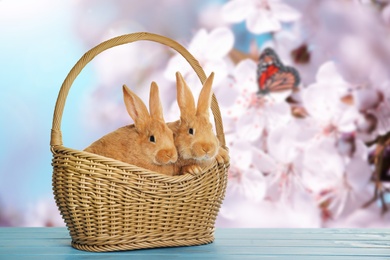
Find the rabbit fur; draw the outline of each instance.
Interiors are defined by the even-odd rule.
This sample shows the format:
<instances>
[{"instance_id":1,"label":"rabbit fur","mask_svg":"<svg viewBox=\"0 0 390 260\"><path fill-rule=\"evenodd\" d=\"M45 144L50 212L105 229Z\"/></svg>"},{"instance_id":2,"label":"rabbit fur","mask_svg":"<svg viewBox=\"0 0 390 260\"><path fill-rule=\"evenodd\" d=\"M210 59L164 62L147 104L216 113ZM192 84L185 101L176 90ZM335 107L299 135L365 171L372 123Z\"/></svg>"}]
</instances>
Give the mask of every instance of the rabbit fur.
<instances>
[{"instance_id":1,"label":"rabbit fur","mask_svg":"<svg viewBox=\"0 0 390 260\"><path fill-rule=\"evenodd\" d=\"M163 117L163 112L157 84L152 82L150 90L149 108L150 114L142 100L125 85L123 85L124 102L128 113L134 121L134 125L128 125L120 128L104 136L90 145L85 151L111 158L156 172L172 176L178 174L178 169L176 163L178 156L173 137L173 132L166 124Z\"/></svg>"},{"instance_id":2,"label":"rabbit fur","mask_svg":"<svg viewBox=\"0 0 390 260\"><path fill-rule=\"evenodd\" d=\"M211 90L214 76L214 73L211 73L204 83L198 99L197 107L195 107L195 103L193 95L190 89L180 73L176 72L177 94L177 100L180 111L180 120L174 122L168 123L169 128L173 130L175 144L179 155L177 164L180 169L180 174L188 173L196 175L203 171L201 170L209 165L216 159L219 164L229 161L228 151L220 146L219 141L213 131L213 127L210 121L210 116L209 111L211 106L212 94Z\"/></svg>"}]
</instances>

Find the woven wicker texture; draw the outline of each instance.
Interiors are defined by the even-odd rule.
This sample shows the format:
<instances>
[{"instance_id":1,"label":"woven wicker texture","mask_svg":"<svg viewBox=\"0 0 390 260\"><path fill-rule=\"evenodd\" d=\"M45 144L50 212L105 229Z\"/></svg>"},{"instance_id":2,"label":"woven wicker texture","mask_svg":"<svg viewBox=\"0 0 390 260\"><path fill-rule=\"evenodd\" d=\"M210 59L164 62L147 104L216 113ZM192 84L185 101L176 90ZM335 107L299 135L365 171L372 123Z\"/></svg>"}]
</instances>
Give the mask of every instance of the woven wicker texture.
<instances>
[{"instance_id":1,"label":"woven wicker texture","mask_svg":"<svg viewBox=\"0 0 390 260\"><path fill-rule=\"evenodd\" d=\"M216 162L198 175L168 176L98 155L65 147L62 142L61 121L67 95L74 80L85 66L96 56L103 51L116 46L141 40L154 41L170 47L177 51L188 61L203 83L207 77L198 62L185 48L173 40L159 35L142 32L120 36L101 43L83 55L68 74L60 90L54 113L50 144L53 155L53 176L52 181L55 200L72 237L72 246L78 249L90 251L106 251L129 250L145 248L198 245L212 242L214 238L214 226L217 215L225 194L229 164L218 165ZM212 109L218 138L222 146L226 148L221 117L217 101L213 94Z\"/></svg>"}]
</instances>

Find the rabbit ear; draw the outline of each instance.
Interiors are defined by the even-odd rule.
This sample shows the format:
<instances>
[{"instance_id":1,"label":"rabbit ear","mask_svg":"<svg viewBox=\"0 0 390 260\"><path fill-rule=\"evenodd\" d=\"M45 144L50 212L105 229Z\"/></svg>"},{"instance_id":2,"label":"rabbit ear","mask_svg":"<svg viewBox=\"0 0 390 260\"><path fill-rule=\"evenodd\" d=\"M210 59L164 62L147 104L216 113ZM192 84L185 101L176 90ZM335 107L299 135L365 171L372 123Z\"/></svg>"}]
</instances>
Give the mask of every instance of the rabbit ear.
<instances>
[{"instance_id":1,"label":"rabbit ear","mask_svg":"<svg viewBox=\"0 0 390 260\"><path fill-rule=\"evenodd\" d=\"M208 116L209 114L209 110L211 106L212 92L211 90L214 76L214 72L212 72L208 78L206 80L203 85L201 92L200 91L198 102L196 115L204 115Z\"/></svg>"},{"instance_id":2,"label":"rabbit ear","mask_svg":"<svg viewBox=\"0 0 390 260\"><path fill-rule=\"evenodd\" d=\"M196 113L195 103L194 98L192 93L182 76L179 72L176 73L177 89L177 100L180 110L181 113L181 117L184 118L195 115Z\"/></svg>"},{"instance_id":3,"label":"rabbit ear","mask_svg":"<svg viewBox=\"0 0 390 260\"><path fill-rule=\"evenodd\" d=\"M146 122L150 117L150 116L145 105L142 100L125 85L123 85L124 102L127 110L129 114L134 121L135 126L136 125L144 125Z\"/></svg>"},{"instance_id":4,"label":"rabbit ear","mask_svg":"<svg viewBox=\"0 0 390 260\"><path fill-rule=\"evenodd\" d=\"M159 90L158 85L154 82L152 82L151 85L150 91L149 106L150 116L155 119L158 119L164 121L163 112L163 110L160 98L159 97Z\"/></svg>"}]
</instances>

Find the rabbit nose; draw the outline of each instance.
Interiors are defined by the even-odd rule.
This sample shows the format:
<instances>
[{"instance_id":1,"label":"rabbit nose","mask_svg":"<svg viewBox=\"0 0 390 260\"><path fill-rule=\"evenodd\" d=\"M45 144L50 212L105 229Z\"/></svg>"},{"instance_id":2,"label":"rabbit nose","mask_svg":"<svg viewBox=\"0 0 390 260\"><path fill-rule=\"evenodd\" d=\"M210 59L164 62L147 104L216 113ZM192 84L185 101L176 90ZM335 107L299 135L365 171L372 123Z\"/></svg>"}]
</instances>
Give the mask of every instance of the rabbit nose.
<instances>
[{"instance_id":1,"label":"rabbit nose","mask_svg":"<svg viewBox=\"0 0 390 260\"><path fill-rule=\"evenodd\" d=\"M166 157L173 160L174 161L178 160L177 159L177 153L175 151L171 150L167 150L169 149L163 151Z\"/></svg>"},{"instance_id":2,"label":"rabbit nose","mask_svg":"<svg viewBox=\"0 0 390 260\"><path fill-rule=\"evenodd\" d=\"M172 158L173 154L172 152L168 151L166 151L165 154L166 157L171 158Z\"/></svg>"},{"instance_id":3,"label":"rabbit nose","mask_svg":"<svg viewBox=\"0 0 390 260\"><path fill-rule=\"evenodd\" d=\"M212 151L212 146L207 144L203 144L202 146L202 150L207 154Z\"/></svg>"}]
</instances>

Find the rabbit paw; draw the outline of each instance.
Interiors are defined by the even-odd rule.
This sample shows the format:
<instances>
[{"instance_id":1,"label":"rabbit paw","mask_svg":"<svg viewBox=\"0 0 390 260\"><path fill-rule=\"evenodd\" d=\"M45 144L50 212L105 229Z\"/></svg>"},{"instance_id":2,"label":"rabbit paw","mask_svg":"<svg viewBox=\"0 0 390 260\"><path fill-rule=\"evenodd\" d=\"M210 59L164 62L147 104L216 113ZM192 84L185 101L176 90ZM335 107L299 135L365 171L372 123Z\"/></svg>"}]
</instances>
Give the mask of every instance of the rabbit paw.
<instances>
[{"instance_id":1,"label":"rabbit paw","mask_svg":"<svg viewBox=\"0 0 390 260\"><path fill-rule=\"evenodd\" d=\"M229 154L227 150L221 147L220 146L218 153L215 158L216 158L217 163L220 164L224 164L228 162L229 162L230 159Z\"/></svg>"},{"instance_id":2,"label":"rabbit paw","mask_svg":"<svg viewBox=\"0 0 390 260\"><path fill-rule=\"evenodd\" d=\"M187 165L182 167L182 173L188 173L192 175L196 175L201 173L202 172L202 168L198 165L194 164L192 165Z\"/></svg>"}]
</instances>

